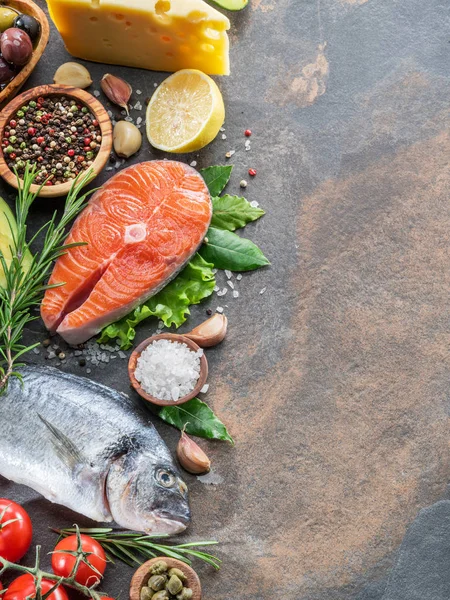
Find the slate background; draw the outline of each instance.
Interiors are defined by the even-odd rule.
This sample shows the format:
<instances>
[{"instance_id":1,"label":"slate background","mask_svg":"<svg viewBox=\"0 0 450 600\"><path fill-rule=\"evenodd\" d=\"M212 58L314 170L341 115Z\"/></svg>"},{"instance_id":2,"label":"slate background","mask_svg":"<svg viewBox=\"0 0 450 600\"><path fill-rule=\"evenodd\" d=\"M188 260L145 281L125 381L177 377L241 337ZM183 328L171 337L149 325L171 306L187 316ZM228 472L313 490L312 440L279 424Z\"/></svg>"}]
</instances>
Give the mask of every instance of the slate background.
<instances>
[{"instance_id":1,"label":"slate background","mask_svg":"<svg viewBox=\"0 0 450 600\"><path fill-rule=\"evenodd\" d=\"M225 151L236 149L230 193L239 193L239 183L250 165L259 171L245 195L265 207L268 215L245 233L258 243L273 262L270 269L243 276L240 299L216 298L194 309L186 330L203 320L206 306L228 305L229 335L223 345L209 352L211 387L206 399L231 429L237 447L205 443L222 484L207 485L188 475L194 518L187 537L220 539L224 568L219 575L200 565L205 600L269 600L280 595L287 600L400 600L418 597L433 600L448 598L448 501L422 512L398 550L407 529L421 509L445 497L449 471L449 310L450 276L449 229L450 17L448 3L438 0L251 0L247 11L232 15L232 77L219 81L227 105L226 140L219 139L198 154L180 158L201 167L225 162ZM0 480L0 494L25 503L37 527L34 540L50 552L55 537L46 528L85 520L40 499L31 491ZM166 75L90 64L95 89L106 70L123 76L146 97ZM50 82L57 67L69 58L56 32L52 31L51 44L27 86ZM126 598L131 570L120 566L110 569L103 588L116 598ZM127 392L126 360L117 366L93 370L90 377ZM33 212L33 225L38 226L60 202L41 200ZM172 449L176 448L177 432L158 422L156 426ZM133 162L162 156L145 145ZM243 131L249 126L253 131L251 152L245 152ZM61 368L77 374L83 371L72 357ZM29 337L44 339L45 333L37 323ZM139 332L138 341L154 330L148 323ZM13 192L1 185L1 192L12 201Z\"/></svg>"}]
</instances>

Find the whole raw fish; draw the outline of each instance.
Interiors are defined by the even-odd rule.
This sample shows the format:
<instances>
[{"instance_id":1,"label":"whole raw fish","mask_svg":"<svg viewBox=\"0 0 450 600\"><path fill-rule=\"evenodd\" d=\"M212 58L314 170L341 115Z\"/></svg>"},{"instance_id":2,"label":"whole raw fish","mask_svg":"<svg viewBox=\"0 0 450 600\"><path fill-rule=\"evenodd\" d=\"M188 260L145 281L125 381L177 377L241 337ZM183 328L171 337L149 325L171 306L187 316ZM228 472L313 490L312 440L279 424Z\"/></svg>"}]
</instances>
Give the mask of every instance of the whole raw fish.
<instances>
[{"instance_id":1,"label":"whole raw fish","mask_svg":"<svg viewBox=\"0 0 450 600\"><path fill-rule=\"evenodd\" d=\"M33 488L50 501L61 504L94 520L104 522L114 521L124 528L149 533L176 533L185 529L190 519L187 488L175 466L169 451L144 412L129 398L109 388L81 377L63 373L50 367L30 367L22 368L23 384L17 379L12 378L7 394L1 398L2 433L0 437L0 475Z\"/></svg>"}]
</instances>

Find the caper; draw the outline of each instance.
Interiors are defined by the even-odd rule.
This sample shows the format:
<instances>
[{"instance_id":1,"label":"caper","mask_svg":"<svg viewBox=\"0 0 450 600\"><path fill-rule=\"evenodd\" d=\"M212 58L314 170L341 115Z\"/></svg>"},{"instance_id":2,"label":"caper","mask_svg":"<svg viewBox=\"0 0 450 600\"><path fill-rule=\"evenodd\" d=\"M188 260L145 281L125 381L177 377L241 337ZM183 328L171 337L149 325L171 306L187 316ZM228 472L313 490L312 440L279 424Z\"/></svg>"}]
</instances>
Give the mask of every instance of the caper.
<instances>
[{"instance_id":1,"label":"caper","mask_svg":"<svg viewBox=\"0 0 450 600\"><path fill-rule=\"evenodd\" d=\"M163 590L167 581L167 576L165 575L154 575L148 580L148 585L152 590L157 591Z\"/></svg>"},{"instance_id":2,"label":"caper","mask_svg":"<svg viewBox=\"0 0 450 600\"><path fill-rule=\"evenodd\" d=\"M141 588L140 596L140 600L149 600L151 599L153 594L153 590L146 586L145 586Z\"/></svg>"},{"instance_id":3,"label":"caper","mask_svg":"<svg viewBox=\"0 0 450 600\"><path fill-rule=\"evenodd\" d=\"M180 593L183 588L183 586L182 582L177 575L171 575L170 579L166 585L166 590L167 590L173 595Z\"/></svg>"},{"instance_id":4,"label":"caper","mask_svg":"<svg viewBox=\"0 0 450 600\"><path fill-rule=\"evenodd\" d=\"M169 600L170 596L169 597L169 592L166 590L162 590L157 592L152 596L151 600Z\"/></svg>"},{"instance_id":5,"label":"caper","mask_svg":"<svg viewBox=\"0 0 450 600\"><path fill-rule=\"evenodd\" d=\"M191 600L193 597L193 590L190 588L183 588L181 592L180 593L176 595L176 599L179 600Z\"/></svg>"},{"instance_id":6,"label":"caper","mask_svg":"<svg viewBox=\"0 0 450 600\"><path fill-rule=\"evenodd\" d=\"M168 565L165 561L161 560L153 564L149 572L153 575L157 575L165 573L168 571Z\"/></svg>"},{"instance_id":7,"label":"caper","mask_svg":"<svg viewBox=\"0 0 450 600\"><path fill-rule=\"evenodd\" d=\"M177 568L171 568L168 573L170 578L172 575L176 575L182 582L184 582L188 579L187 578L184 572L181 570Z\"/></svg>"}]
</instances>

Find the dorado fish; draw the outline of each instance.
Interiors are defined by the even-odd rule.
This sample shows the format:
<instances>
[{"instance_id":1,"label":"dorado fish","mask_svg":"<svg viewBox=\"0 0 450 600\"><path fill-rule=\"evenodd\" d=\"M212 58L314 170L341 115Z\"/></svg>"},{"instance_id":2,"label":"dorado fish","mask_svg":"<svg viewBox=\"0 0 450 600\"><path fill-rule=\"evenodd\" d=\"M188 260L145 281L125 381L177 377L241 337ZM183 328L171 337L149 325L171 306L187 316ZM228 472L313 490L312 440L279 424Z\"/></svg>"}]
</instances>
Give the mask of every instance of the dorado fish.
<instances>
[{"instance_id":1,"label":"dorado fish","mask_svg":"<svg viewBox=\"0 0 450 600\"><path fill-rule=\"evenodd\" d=\"M131 166L112 177L91 199L87 207L76 220L66 241L67 245L84 241L87 245L72 247L56 261L49 285L65 284L46 290L40 313L49 331L57 332L70 344L82 343L97 333L104 327L129 313L156 293L175 277L196 251L206 235L212 215L212 206L209 192L200 174L188 165L174 161L150 161Z\"/></svg>"},{"instance_id":2,"label":"dorado fish","mask_svg":"<svg viewBox=\"0 0 450 600\"><path fill-rule=\"evenodd\" d=\"M2 432L0 439L0 474L9 479L32 488L54 503L61 504L96 521L107 522L114 521L123 528L155 534L174 534L185 529L190 519L187 489L172 459L169 451L144 412L129 398L109 388L81 377L63 373L50 367L30 367L22 368L23 386L18 379L12 378L7 394L1 398Z\"/></svg>"}]
</instances>

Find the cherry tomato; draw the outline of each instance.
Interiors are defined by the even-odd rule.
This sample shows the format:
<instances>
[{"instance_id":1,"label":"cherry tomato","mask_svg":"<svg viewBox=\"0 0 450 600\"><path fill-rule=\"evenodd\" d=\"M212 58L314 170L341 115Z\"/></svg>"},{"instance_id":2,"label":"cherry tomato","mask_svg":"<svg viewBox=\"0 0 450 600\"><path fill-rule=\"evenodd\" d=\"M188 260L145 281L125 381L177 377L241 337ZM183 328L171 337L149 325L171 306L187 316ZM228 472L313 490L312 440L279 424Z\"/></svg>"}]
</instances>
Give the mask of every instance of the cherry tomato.
<instances>
[{"instance_id":1,"label":"cherry tomato","mask_svg":"<svg viewBox=\"0 0 450 600\"><path fill-rule=\"evenodd\" d=\"M76 535L71 535L58 543L52 556L52 567L55 574L59 576L68 577L73 569L76 559L74 555L63 552L66 551L71 551L73 552L77 550L77 539ZM106 555L100 543L88 536L81 534L82 552L91 553L86 559L102 576L106 568ZM90 587L99 581L100 577L93 569L83 562L81 562L75 578L78 583Z\"/></svg>"},{"instance_id":2,"label":"cherry tomato","mask_svg":"<svg viewBox=\"0 0 450 600\"><path fill-rule=\"evenodd\" d=\"M24 556L30 547L32 539L32 524L29 516L23 507L10 500L4 498L0 498L0 555L12 562L16 562Z\"/></svg>"},{"instance_id":3,"label":"cherry tomato","mask_svg":"<svg viewBox=\"0 0 450 600\"><path fill-rule=\"evenodd\" d=\"M32 575L28 574L24 574L13 581L7 589L5 593L2 597L3 600L24 600L36 597L36 592L35 581ZM61 585L48 597L48 600L68 600L68 596L65 590ZM42 579L41 588L43 594L47 593L56 583L50 580Z\"/></svg>"}]
</instances>

